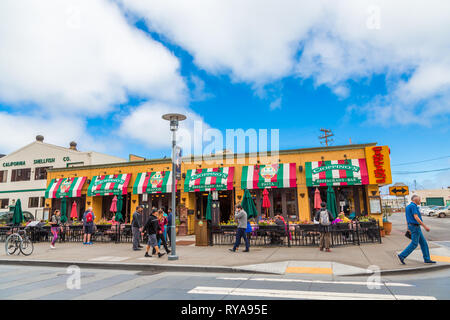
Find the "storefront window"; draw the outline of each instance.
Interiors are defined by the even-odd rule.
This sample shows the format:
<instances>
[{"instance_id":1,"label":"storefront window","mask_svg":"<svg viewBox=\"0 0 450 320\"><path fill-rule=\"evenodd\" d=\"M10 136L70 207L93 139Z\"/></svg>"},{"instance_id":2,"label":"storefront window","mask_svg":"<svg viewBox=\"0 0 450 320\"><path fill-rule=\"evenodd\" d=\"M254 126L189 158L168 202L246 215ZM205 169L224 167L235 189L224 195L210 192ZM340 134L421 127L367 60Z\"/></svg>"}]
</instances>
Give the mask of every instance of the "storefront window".
<instances>
[{"instance_id":1,"label":"storefront window","mask_svg":"<svg viewBox=\"0 0 450 320\"><path fill-rule=\"evenodd\" d=\"M5 183L7 180L7 170L0 170L0 183Z\"/></svg>"},{"instance_id":2,"label":"storefront window","mask_svg":"<svg viewBox=\"0 0 450 320\"><path fill-rule=\"evenodd\" d=\"M30 197L29 200L28 207L31 208L35 208L39 207L39 197Z\"/></svg>"},{"instance_id":3,"label":"storefront window","mask_svg":"<svg viewBox=\"0 0 450 320\"><path fill-rule=\"evenodd\" d=\"M8 208L9 203L9 199L0 199L0 208L4 209L7 208Z\"/></svg>"},{"instance_id":4,"label":"storefront window","mask_svg":"<svg viewBox=\"0 0 450 320\"><path fill-rule=\"evenodd\" d=\"M31 168L28 168L24 169L16 169L12 170L12 174L11 179L12 182L23 181L29 181L31 177Z\"/></svg>"},{"instance_id":5,"label":"storefront window","mask_svg":"<svg viewBox=\"0 0 450 320\"><path fill-rule=\"evenodd\" d=\"M35 169L35 180L43 180L47 179L47 170L53 167L38 167L36 168Z\"/></svg>"},{"instance_id":6,"label":"storefront window","mask_svg":"<svg viewBox=\"0 0 450 320\"><path fill-rule=\"evenodd\" d=\"M294 188L288 188L290 189L285 189L286 203L286 212L289 217L293 216L297 216L297 207L298 203L297 200L296 189Z\"/></svg>"}]
</instances>

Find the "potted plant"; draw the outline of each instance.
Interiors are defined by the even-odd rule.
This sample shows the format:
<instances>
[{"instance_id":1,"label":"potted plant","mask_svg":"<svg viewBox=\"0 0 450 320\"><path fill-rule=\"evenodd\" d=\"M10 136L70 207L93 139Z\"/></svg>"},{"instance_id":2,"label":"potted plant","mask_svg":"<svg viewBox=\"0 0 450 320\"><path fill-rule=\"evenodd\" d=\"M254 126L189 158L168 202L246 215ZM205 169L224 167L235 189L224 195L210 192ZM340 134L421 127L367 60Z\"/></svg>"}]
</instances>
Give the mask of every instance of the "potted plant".
<instances>
[{"instance_id":1,"label":"potted plant","mask_svg":"<svg viewBox=\"0 0 450 320\"><path fill-rule=\"evenodd\" d=\"M389 217L391 213L388 207L384 206L386 207L383 207L383 225L384 231L386 235L390 235L390 234L392 230L392 223L388 221L388 217Z\"/></svg>"}]
</instances>

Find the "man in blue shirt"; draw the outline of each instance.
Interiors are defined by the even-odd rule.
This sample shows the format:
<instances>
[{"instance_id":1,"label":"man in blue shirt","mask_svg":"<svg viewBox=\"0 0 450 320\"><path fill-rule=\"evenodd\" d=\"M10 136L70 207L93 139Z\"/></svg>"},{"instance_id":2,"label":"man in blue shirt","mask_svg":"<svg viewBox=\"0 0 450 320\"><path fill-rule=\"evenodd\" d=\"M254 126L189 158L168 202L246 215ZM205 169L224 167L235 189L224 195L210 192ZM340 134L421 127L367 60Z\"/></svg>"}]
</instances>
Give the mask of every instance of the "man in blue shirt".
<instances>
[{"instance_id":1,"label":"man in blue shirt","mask_svg":"<svg viewBox=\"0 0 450 320\"><path fill-rule=\"evenodd\" d=\"M398 257L401 263L405 265L404 259L410 255L417 247L420 244L421 249L425 263L430 264L437 263L431 260L430 257L428 245L426 240L421 230L421 225L428 233L431 229L425 225L422 220L421 214L418 206L421 202L420 201L420 197L414 194L411 198L411 202L405 209L405 213L409 231L411 232L411 242L404 251L399 254Z\"/></svg>"}]
</instances>

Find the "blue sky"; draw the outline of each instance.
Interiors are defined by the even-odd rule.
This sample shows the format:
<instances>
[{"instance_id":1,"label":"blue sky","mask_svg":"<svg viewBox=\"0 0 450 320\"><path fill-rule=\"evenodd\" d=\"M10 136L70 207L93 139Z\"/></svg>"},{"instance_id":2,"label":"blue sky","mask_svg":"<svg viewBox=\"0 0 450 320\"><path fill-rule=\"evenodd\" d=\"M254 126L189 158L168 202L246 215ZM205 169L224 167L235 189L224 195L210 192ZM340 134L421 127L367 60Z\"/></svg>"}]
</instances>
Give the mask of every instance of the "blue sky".
<instances>
[{"instance_id":1,"label":"blue sky","mask_svg":"<svg viewBox=\"0 0 450 320\"><path fill-rule=\"evenodd\" d=\"M151 158L170 155L168 125L159 118L165 112L187 113L190 119L181 126L191 132L194 120L223 132L227 129L280 129L280 149L320 146L319 128L333 129L335 145L375 142L390 146L393 172L424 171L450 167L450 157L404 166L400 164L450 156L449 132L450 98L449 22L444 13L446 4L411 4L403 1L394 4L384 1L350 1L344 5L321 0L314 4L270 1L195 1L181 4L171 1L154 1L116 0L76 1L65 0L48 2L24 12L13 1L0 4L0 12L7 13L0 21L0 42L5 49L0 58L0 116L6 133L0 144L0 153L7 153L33 140L36 134L44 134L47 142L64 145L75 139L83 150L96 150L127 158L129 153ZM450 175L448 171L411 174L394 174L394 181L410 184L415 180L419 187L436 188L449 186ZM402 3L411 8L406 16ZM24 128L17 133L17 124ZM29 26L37 29L31 33Z\"/></svg>"}]
</instances>

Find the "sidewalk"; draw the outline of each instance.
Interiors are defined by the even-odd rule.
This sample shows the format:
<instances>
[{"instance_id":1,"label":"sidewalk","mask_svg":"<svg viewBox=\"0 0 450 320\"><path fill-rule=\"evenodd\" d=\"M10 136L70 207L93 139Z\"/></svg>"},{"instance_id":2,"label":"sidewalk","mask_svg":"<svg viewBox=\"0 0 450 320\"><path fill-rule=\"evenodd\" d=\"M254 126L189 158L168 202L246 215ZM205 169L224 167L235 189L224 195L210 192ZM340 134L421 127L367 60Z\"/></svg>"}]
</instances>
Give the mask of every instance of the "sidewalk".
<instances>
[{"instance_id":1,"label":"sidewalk","mask_svg":"<svg viewBox=\"0 0 450 320\"><path fill-rule=\"evenodd\" d=\"M56 243L56 249L50 249L49 243L36 243L34 253L27 257L20 255L8 256L4 253L0 257L0 263L43 263L48 266L57 263L90 265L99 267L103 266L113 268L135 269L153 267L162 270L230 272L244 271L281 274L294 273L324 274L343 275L366 274L368 266L377 266L382 272L410 271L419 268L435 268L450 267L450 248L433 243L429 243L432 258L439 261L436 267L423 264L419 248L406 260L407 265L401 265L395 255L405 248L410 241L403 236L403 231L393 230L391 235L382 238L382 244L366 244L359 246L336 247L329 253L319 251L317 247L252 247L249 253L240 252L232 253L228 251L229 246L197 247L193 244L194 236L178 238L177 253L179 260L169 261L166 255L160 258L155 257L149 258L144 257L144 250L138 251L132 251L131 244L97 243L87 246L80 243Z\"/></svg>"}]
</instances>

